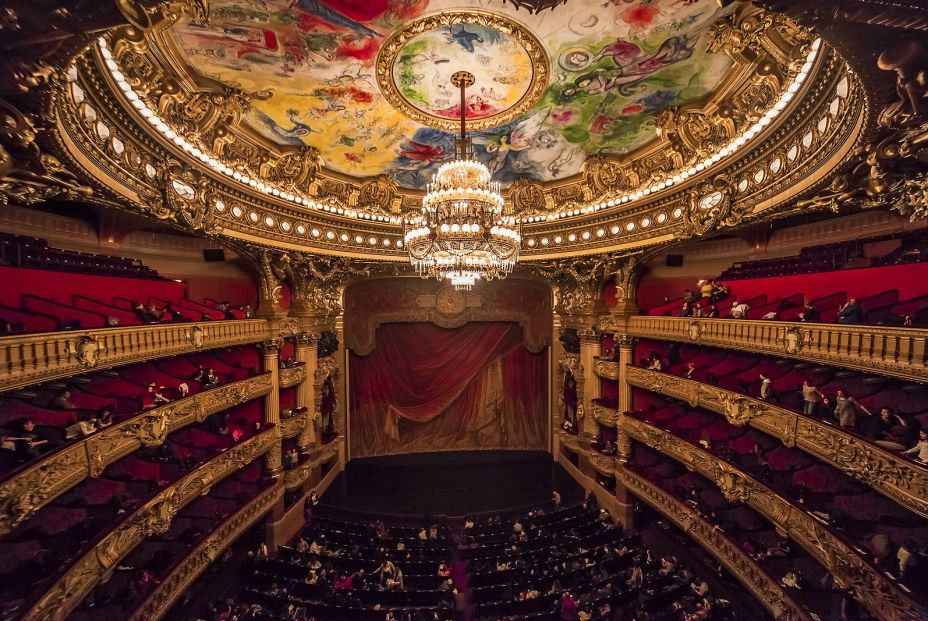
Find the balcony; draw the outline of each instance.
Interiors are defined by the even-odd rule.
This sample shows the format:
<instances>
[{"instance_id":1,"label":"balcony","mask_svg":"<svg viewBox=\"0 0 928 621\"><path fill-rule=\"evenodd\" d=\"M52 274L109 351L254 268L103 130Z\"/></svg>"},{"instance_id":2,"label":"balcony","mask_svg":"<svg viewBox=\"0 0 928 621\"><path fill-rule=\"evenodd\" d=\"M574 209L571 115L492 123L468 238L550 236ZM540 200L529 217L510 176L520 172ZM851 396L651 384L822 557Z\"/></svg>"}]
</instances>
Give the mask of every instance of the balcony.
<instances>
[{"instance_id":1,"label":"balcony","mask_svg":"<svg viewBox=\"0 0 928 621\"><path fill-rule=\"evenodd\" d=\"M270 338L270 328L265 320L229 320L225 321L147 325L72 331L63 331L4 337L0 338L0 393L37 383L96 370L199 351L258 342Z\"/></svg>"},{"instance_id":2,"label":"balcony","mask_svg":"<svg viewBox=\"0 0 928 621\"><path fill-rule=\"evenodd\" d=\"M609 360L598 357L594 359L594 373L599 377L603 379L615 380L619 380L619 361Z\"/></svg>"},{"instance_id":3,"label":"balcony","mask_svg":"<svg viewBox=\"0 0 928 621\"><path fill-rule=\"evenodd\" d=\"M148 621L161 618L177 600L215 559L219 557L225 550L230 545L268 511L283 496L283 487L279 484L274 484L248 502L214 529L174 567L166 579L159 583L153 592L149 594L128 620L131 621Z\"/></svg>"},{"instance_id":4,"label":"balcony","mask_svg":"<svg viewBox=\"0 0 928 621\"><path fill-rule=\"evenodd\" d=\"M733 425L741 426L746 424L762 432L777 438L788 447L796 447L826 462L863 482L902 506L928 518L928 468L870 442L858 435L770 403L706 384L656 371L630 366L626 370L626 378L630 385L677 399L692 406L707 409L722 415Z\"/></svg>"},{"instance_id":5,"label":"balcony","mask_svg":"<svg viewBox=\"0 0 928 621\"><path fill-rule=\"evenodd\" d=\"M591 403L591 408L592 414L597 422L605 426L611 427L615 427L618 416L617 408L604 403L597 399L594 399Z\"/></svg>"},{"instance_id":6,"label":"balcony","mask_svg":"<svg viewBox=\"0 0 928 621\"><path fill-rule=\"evenodd\" d=\"M635 316L628 321L628 333L635 337L684 342L722 348L735 349L809 361L907 379L928 381L928 349L926 345L928 331L921 329L857 325L749 320Z\"/></svg>"},{"instance_id":7,"label":"balcony","mask_svg":"<svg viewBox=\"0 0 928 621\"><path fill-rule=\"evenodd\" d=\"M270 372L222 386L146 411L51 453L25 470L0 483L0 537L7 534L57 497L88 477L99 476L106 467L143 446L159 446L169 434L188 425L204 421L208 416L269 393L272 389Z\"/></svg>"},{"instance_id":8,"label":"balcony","mask_svg":"<svg viewBox=\"0 0 928 621\"><path fill-rule=\"evenodd\" d=\"M928 611L914 602L891 580L864 559L854 546L838 535L802 507L794 504L740 470L702 449L650 424L624 415L618 427L630 437L672 458L715 483L729 502L747 504L764 516L781 531L798 543L834 575L837 582L853 589L856 599L866 605L873 616L889 621L914 621L928 618Z\"/></svg>"},{"instance_id":9,"label":"balcony","mask_svg":"<svg viewBox=\"0 0 928 621\"><path fill-rule=\"evenodd\" d=\"M26 621L50 621L66 618L96 585L107 579L122 559L144 539L166 532L176 514L185 506L199 496L208 492L211 486L267 452L279 439L275 429L265 430L213 458L175 482L123 519L119 526L110 531L82 556L74 561L22 618Z\"/></svg>"},{"instance_id":10,"label":"balcony","mask_svg":"<svg viewBox=\"0 0 928 621\"><path fill-rule=\"evenodd\" d=\"M295 386L301 383L305 379L306 375L305 365L301 365L279 369L279 383L281 388L287 388Z\"/></svg>"},{"instance_id":11,"label":"balcony","mask_svg":"<svg viewBox=\"0 0 928 621\"><path fill-rule=\"evenodd\" d=\"M640 475L626 468L619 468L614 475L633 493L665 516L714 557L769 610L774 619L790 619L796 621L811 621L811 615L785 591L777 580L768 574L744 552L737 544L704 519L694 510Z\"/></svg>"},{"instance_id":12,"label":"balcony","mask_svg":"<svg viewBox=\"0 0 928 621\"><path fill-rule=\"evenodd\" d=\"M309 415L307 408L301 408L301 411L287 418L282 418L280 422L281 434L283 438L292 438L298 436L303 430L307 423Z\"/></svg>"}]
</instances>

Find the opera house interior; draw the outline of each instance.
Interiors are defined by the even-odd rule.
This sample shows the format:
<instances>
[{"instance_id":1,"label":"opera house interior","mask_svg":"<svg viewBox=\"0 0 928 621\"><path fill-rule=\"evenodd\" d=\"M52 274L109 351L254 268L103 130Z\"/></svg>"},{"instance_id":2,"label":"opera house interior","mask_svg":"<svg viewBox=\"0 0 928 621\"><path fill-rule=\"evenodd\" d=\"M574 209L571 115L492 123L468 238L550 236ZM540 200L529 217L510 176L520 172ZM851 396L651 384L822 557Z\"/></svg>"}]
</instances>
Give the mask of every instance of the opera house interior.
<instances>
[{"instance_id":1,"label":"opera house interior","mask_svg":"<svg viewBox=\"0 0 928 621\"><path fill-rule=\"evenodd\" d=\"M928 3L906 0L7 0L0 10L0 621L926 621L928 602Z\"/></svg>"}]
</instances>

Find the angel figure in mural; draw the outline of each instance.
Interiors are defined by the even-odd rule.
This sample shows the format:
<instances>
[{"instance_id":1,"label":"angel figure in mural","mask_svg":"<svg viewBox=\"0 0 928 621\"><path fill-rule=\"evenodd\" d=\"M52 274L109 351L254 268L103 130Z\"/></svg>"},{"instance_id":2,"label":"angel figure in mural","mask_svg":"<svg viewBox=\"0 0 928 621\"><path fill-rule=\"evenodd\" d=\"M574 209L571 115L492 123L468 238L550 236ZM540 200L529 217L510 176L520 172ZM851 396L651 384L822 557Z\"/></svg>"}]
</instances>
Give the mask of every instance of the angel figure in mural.
<instances>
[{"instance_id":1,"label":"angel figure in mural","mask_svg":"<svg viewBox=\"0 0 928 621\"><path fill-rule=\"evenodd\" d=\"M576 78L573 83L562 90L560 97L566 101L580 97L601 95L613 90L623 95L630 95L643 89L641 82L666 67L690 58L693 53L699 34L675 35L665 40L657 50L650 54L642 57L640 47L633 43L621 40L605 45L595 56L584 50L571 49L565 52L559 61L561 67L573 72L581 71L606 57L611 57L616 67L593 70Z\"/></svg>"},{"instance_id":2,"label":"angel figure in mural","mask_svg":"<svg viewBox=\"0 0 928 621\"><path fill-rule=\"evenodd\" d=\"M474 143L483 145L486 152L495 156L487 165L492 175L503 168L511 151L519 152L532 146L550 112L550 108L545 108L534 113L517 124L512 130L507 133L496 135L479 135L474 137Z\"/></svg>"},{"instance_id":3,"label":"angel figure in mural","mask_svg":"<svg viewBox=\"0 0 928 621\"><path fill-rule=\"evenodd\" d=\"M382 36L379 33L348 17L328 7L319 0L293 0L290 5L291 9L296 8L317 18L325 22L330 25L354 32L360 35L373 38Z\"/></svg>"}]
</instances>

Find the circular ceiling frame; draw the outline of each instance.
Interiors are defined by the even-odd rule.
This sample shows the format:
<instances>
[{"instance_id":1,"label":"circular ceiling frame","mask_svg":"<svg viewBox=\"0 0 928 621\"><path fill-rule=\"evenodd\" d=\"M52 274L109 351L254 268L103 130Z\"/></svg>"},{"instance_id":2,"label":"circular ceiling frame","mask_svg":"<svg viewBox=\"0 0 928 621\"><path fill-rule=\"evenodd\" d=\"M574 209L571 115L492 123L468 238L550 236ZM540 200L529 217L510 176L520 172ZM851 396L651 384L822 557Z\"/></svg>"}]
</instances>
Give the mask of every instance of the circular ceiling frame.
<instances>
[{"instance_id":1,"label":"circular ceiling frame","mask_svg":"<svg viewBox=\"0 0 928 621\"><path fill-rule=\"evenodd\" d=\"M542 97L548 88L550 76L550 62L542 42L523 25L508 17L483 11L467 10L449 10L417 18L392 34L381 47L375 65L377 82L381 92L387 101L405 116L426 126L455 132L460 126L459 119L441 117L428 113L413 105L402 95L395 81L394 66L400 54L407 44L423 34L441 27L473 25L495 30L514 39L526 53L532 67L532 75L527 88L515 104L496 114L467 120L467 127L472 130L488 129L504 125L529 111Z\"/></svg>"}]
</instances>

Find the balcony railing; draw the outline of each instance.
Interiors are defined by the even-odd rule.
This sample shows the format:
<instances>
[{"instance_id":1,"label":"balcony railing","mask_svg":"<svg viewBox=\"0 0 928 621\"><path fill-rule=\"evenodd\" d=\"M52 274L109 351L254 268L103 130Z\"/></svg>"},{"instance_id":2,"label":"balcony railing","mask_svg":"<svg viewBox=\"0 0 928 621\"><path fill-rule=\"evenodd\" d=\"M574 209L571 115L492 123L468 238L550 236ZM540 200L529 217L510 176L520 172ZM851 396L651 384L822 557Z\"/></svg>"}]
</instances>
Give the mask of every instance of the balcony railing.
<instances>
[{"instance_id":1,"label":"balcony railing","mask_svg":"<svg viewBox=\"0 0 928 621\"><path fill-rule=\"evenodd\" d=\"M928 350L926 346L928 331L922 329L836 324L724 319L635 316L629 320L627 329L630 335L638 337L699 344L708 346L742 350L816 362L885 375L922 381L928 380Z\"/></svg>"},{"instance_id":2,"label":"balcony railing","mask_svg":"<svg viewBox=\"0 0 928 621\"><path fill-rule=\"evenodd\" d=\"M619 362L605 359L598 357L594 359L594 373L599 377L604 379L615 380L619 380Z\"/></svg>"},{"instance_id":3,"label":"balcony railing","mask_svg":"<svg viewBox=\"0 0 928 621\"><path fill-rule=\"evenodd\" d=\"M801 545L831 573L839 584L853 590L856 599L868 608L875 617L888 621L916 621L928 618L928 611L910 599L897 585L864 559L854 547L801 507L790 502L750 476L707 451L650 424L628 416L621 416L620 429L630 437L665 454L715 483L729 502L744 502L766 517L779 530Z\"/></svg>"},{"instance_id":4,"label":"balcony railing","mask_svg":"<svg viewBox=\"0 0 928 621\"><path fill-rule=\"evenodd\" d=\"M212 486L268 451L280 439L275 429L267 429L213 458L162 491L128 516L115 528L107 533L96 545L73 563L23 617L24 621L56 621L66 618L94 587L109 577L121 560L133 549L146 538L167 532L173 519L181 509L199 496L207 493Z\"/></svg>"},{"instance_id":5,"label":"balcony railing","mask_svg":"<svg viewBox=\"0 0 928 621\"><path fill-rule=\"evenodd\" d=\"M683 401L694 407L701 407L723 415L731 424L741 426L746 424L779 439L788 447L794 446L830 464L865 483L907 509L928 517L928 468L880 447L853 433L767 402L692 380L628 365L625 372L628 384Z\"/></svg>"},{"instance_id":6,"label":"balcony railing","mask_svg":"<svg viewBox=\"0 0 928 621\"><path fill-rule=\"evenodd\" d=\"M0 484L0 537L7 534L57 497L88 477L99 476L107 466L144 446L159 446L170 433L193 423L204 421L208 416L269 393L272 388L270 372L218 387L141 413L102 430L50 454Z\"/></svg>"},{"instance_id":7,"label":"balcony railing","mask_svg":"<svg viewBox=\"0 0 928 621\"><path fill-rule=\"evenodd\" d=\"M128 621L149 621L161 618L200 575L230 545L268 511L283 495L283 486L278 482L266 489L230 516L209 534L178 563L174 567L170 574L156 587L130 617Z\"/></svg>"},{"instance_id":8,"label":"balcony railing","mask_svg":"<svg viewBox=\"0 0 928 621\"><path fill-rule=\"evenodd\" d=\"M659 487L628 468L619 468L616 472L616 478L633 493L672 521L691 538L713 556L767 608L775 620L810 621L810 614L785 591L777 580L769 575L734 542L721 531L705 520L694 510Z\"/></svg>"},{"instance_id":9,"label":"balcony railing","mask_svg":"<svg viewBox=\"0 0 928 621\"><path fill-rule=\"evenodd\" d=\"M267 321L259 319L188 323L166 324L41 333L0 338L0 392L20 388L28 385L96 370L210 349L253 343L270 338L270 329Z\"/></svg>"},{"instance_id":10,"label":"balcony railing","mask_svg":"<svg viewBox=\"0 0 928 621\"><path fill-rule=\"evenodd\" d=\"M611 407L594 399L591 403L591 411L596 421L603 425L615 428L618 414L616 407Z\"/></svg>"},{"instance_id":11,"label":"balcony railing","mask_svg":"<svg viewBox=\"0 0 928 621\"><path fill-rule=\"evenodd\" d=\"M306 375L305 365L298 365L298 366L282 368L279 371L279 380L281 388L287 388L298 385L305 379Z\"/></svg>"},{"instance_id":12,"label":"balcony railing","mask_svg":"<svg viewBox=\"0 0 928 621\"><path fill-rule=\"evenodd\" d=\"M282 418L280 422L281 434L283 438L291 438L300 434L306 426L309 414L307 409L303 409L300 413L294 415L286 418Z\"/></svg>"}]
</instances>

